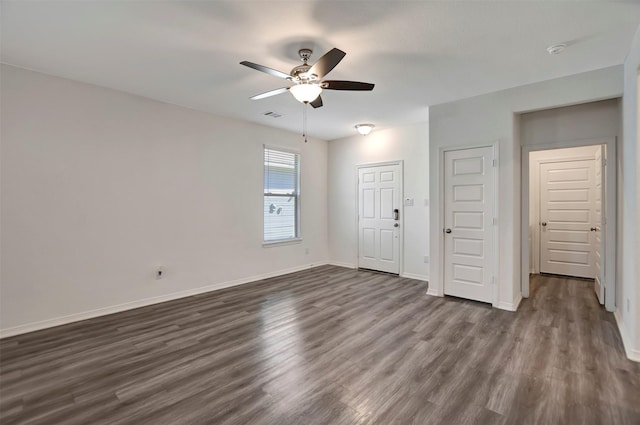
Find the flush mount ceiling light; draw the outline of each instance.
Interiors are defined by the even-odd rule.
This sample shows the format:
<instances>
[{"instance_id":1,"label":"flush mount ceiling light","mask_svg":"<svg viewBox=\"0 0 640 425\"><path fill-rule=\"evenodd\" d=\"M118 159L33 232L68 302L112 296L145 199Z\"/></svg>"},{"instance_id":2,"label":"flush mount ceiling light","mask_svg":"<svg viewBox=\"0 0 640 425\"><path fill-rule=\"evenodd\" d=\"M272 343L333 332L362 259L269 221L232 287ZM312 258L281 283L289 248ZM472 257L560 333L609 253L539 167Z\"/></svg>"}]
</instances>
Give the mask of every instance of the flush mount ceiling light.
<instances>
[{"instance_id":1,"label":"flush mount ceiling light","mask_svg":"<svg viewBox=\"0 0 640 425\"><path fill-rule=\"evenodd\" d=\"M365 136L371 133L371 132L375 126L372 124L359 124L355 126L355 127L359 134Z\"/></svg>"},{"instance_id":2,"label":"flush mount ceiling light","mask_svg":"<svg viewBox=\"0 0 640 425\"><path fill-rule=\"evenodd\" d=\"M294 97L301 103L309 103L317 99L321 92L322 92L322 88L318 85L313 83L300 83L289 88L289 90Z\"/></svg>"},{"instance_id":3,"label":"flush mount ceiling light","mask_svg":"<svg viewBox=\"0 0 640 425\"><path fill-rule=\"evenodd\" d=\"M563 43L558 43L560 44L555 44L550 46L547 48L547 52L552 55L555 55L561 53L567 46L567 45Z\"/></svg>"}]
</instances>

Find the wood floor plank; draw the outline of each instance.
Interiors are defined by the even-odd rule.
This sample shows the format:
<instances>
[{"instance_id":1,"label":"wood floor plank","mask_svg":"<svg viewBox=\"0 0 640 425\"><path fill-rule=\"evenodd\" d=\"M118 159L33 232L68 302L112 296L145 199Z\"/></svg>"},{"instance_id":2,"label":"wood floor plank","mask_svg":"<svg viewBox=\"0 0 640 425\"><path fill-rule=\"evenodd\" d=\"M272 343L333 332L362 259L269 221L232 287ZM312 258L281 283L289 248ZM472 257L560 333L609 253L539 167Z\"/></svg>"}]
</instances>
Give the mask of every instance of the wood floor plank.
<instances>
[{"instance_id":1,"label":"wood floor plank","mask_svg":"<svg viewBox=\"0 0 640 425\"><path fill-rule=\"evenodd\" d=\"M470 301L426 296L426 282L332 266L324 266L296 273L1 340L0 345L0 424L87 425L232 424L336 424L340 425L391 424L635 424L640 423L640 365L626 359L615 321L596 301L591 281L536 275L531 281L531 297L523 301L517 314Z\"/></svg>"}]
</instances>

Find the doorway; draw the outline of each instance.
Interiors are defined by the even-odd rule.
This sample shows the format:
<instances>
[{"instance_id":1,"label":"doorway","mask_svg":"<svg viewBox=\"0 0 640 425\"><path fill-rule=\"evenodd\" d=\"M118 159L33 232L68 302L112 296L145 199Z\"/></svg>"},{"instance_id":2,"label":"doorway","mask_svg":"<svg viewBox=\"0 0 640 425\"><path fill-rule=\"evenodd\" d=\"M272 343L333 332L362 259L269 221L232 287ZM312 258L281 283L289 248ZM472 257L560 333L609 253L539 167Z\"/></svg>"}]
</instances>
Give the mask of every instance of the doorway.
<instances>
[{"instance_id":1,"label":"doorway","mask_svg":"<svg viewBox=\"0 0 640 425\"><path fill-rule=\"evenodd\" d=\"M566 142L557 146L523 146L522 203L523 254L522 259L523 270L522 291L524 297L529 296L529 279L531 274L546 273L574 277L593 279L593 289L599 302L612 311L615 307L615 243L613 236L615 227L615 164L608 163L607 157L615 157L615 138Z\"/></svg>"},{"instance_id":2,"label":"doorway","mask_svg":"<svg viewBox=\"0 0 640 425\"><path fill-rule=\"evenodd\" d=\"M601 230L601 212L602 186L597 181L603 175L598 169L602 163L596 165L596 158L602 150L600 146L583 147L534 152L530 154L530 227L533 232L531 250L535 255L532 263L533 273L545 273L595 279L596 258L600 252L596 242L596 232Z\"/></svg>"},{"instance_id":3,"label":"doorway","mask_svg":"<svg viewBox=\"0 0 640 425\"><path fill-rule=\"evenodd\" d=\"M389 163L363 165L358 167L358 268L396 274L400 274L402 227L402 215L401 206L403 183L402 161Z\"/></svg>"}]
</instances>

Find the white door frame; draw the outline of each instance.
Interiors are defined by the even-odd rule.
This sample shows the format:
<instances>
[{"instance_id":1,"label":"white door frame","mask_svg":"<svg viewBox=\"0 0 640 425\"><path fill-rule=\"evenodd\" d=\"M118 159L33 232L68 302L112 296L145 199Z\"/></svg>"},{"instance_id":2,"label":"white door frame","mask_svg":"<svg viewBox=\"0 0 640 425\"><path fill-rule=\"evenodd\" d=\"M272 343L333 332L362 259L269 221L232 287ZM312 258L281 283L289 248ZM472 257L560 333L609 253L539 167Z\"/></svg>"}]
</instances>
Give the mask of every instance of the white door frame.
<instances>
[{"instance_id":1,"label":"white door frame","mask_svg":"<svg viewBox=\"0 0 640 425\"><path fill-rule=\"evenodd\" d=\"M394 165L398 165L400 168L401 179L400 184L400 199L401 203L400 208L400 214L399 249L398 256L399 266L399 276L403 275L404 268L403 253L404 246L403 242L404 228L404 205L403 201L404 197L404 167L403 160L399 160L395 161L390 161L374 163L362 164L356 165L355 173L356 191L356 212L355 216L356 230L356 236L357 246L355 263L356 265L356 269L359 268L360 248L359 219L359 213L360 209L359 200L359 173L360 169L382 166Z\"/></svg>"},{"instance_id":2,"label":"white door frame","mask_svg":"<svg viewBox=\"0 0 640 425\"><path fill-rule=\"evenodd\" d=\"M537 159L533 160L534 168L529 170L533 176L538 182L538 190L540 186L540 167L542 164L551 163L576 161L587 160L594 160L593 156L583 155L573 155L575 156L570 156L551 159ZM531 246L535 248L532 256L533 260L533 264L529 264L530 272L535 273L540 273L540 252L541 240L540 228L538 225L530 235L532 238ZM530 195L534 200L534 205L540 206L540 189L536 192L532 193L530 191ZM534 222L540 222L540 208L534 210L530 218Z\"/></svg>"},{"instance_id":3,"label":"white door frame","mask_svg":"<svg viewBox=\"0 0 640 425\"><path fill-rule=\"evenodd\" d=\"M429 281L428 295L444 296L444 291L445 245L444 233L445 217L445 152L471 149L478 148L491 147L493 152L494 188L494 203L493 207L494 225L493 233L494 241L493 263L493 267L496 275L493 283L492 306L498 308L499 298L500 276L500 267L499 254L500 242L498 229L499 217L499 165L499 141L492 143L439 148L439 193L438 206L439 210L438 231L438 240L440 256L439 266L441 271L437 281Z\"/></svg>"},{"instance_id":4,"label":"white door frame","mask_svg":"<svg viewBox=\"0 0 640 425\"><path fill-rule=\"evenodd\" d=\"M529 295L529 274L530 270L529 261L529 199L530 193L529 170L529 153L535 151L597 145L606 145L607 162L606 167L606 185L603 189L606 197L606 222L605 226L606 235L604 255L605 271L605 307L607 311L615 311L616 255L616 235L617 205L616 186L617 182L616 137L612 138L602 138L561 141L545 144L521 146L521 263L521 293L526 299Z\"/></svg>"}]
</instances>

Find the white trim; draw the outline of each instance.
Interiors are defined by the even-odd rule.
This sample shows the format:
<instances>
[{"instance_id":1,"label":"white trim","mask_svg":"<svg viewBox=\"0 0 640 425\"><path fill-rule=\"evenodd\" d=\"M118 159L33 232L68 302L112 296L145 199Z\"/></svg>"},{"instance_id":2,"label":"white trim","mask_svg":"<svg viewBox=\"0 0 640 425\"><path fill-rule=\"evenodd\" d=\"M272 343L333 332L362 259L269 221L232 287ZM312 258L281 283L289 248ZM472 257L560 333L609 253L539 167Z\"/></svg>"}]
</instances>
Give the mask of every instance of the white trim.
<instances>
[{"instance_id":1,"label":"white trim","mask_svg":"<svg viewBox=\"0 0 640 425\"><path fill-rule=\"evenodd\" d=\"M271 144L263 144L263 152L265 150L264 149L268 149L286 152L289 153L301 155L301 150L299 149L286 146L277 145Z\"/></svg>"},{"instance_id":2,"label":"white trim","mask_svg":"<svg viewBox=\"0 0 640 425\"><path fill-rule=\"evenodd\" d=\"M352 269L356 269L357 268L356 264L350 263L341 262L337 261L330 261L326 264L335 266L348 268Z\"/></svg>"},{"instance_id":3,"label":"white trim","mask_svg":"<svg viewBox=\"0 0 640 425\"><path fill-rule=\"evenodd\" d=\"M278 147L278 146L263 144L262 155L262 172L263 176L262 191L262 203L264 209L264 199L265 173L266 169L264 160L266 150L279 151L297 156L298 161L296 180L297 192L293 195L296 199L295 224L295 238L273 240L269 241L265 241L265 228L264 213L263 211L262 224L262 235L263 247L267 247L270 245L287 244L301 242L302 240L302 206L301 195L302 191L301 187L302 179L302 155L300 151L295 149Z\"/></svg>"},{"instance_id":4,"label":"white trim","mask_svg":"<svg viewBox=\"0 0 640 425\"><path fill-rule=\"evenodd\" d=\"M420 274L406 273L402 273L401 272L400 277L414 279L428 282L429 280L429 276L427 275Z\"/></svg>"},{"instance_id":5,"label":"white trim","mask_svg":"<svg viewBox=\"0 0 640 425\"><path fill-rule=\"evenodd\" d=\"M388 161L372 163L368 163L360 164L356 165L356 169L365 168L384 166L393 165L402 165L404 160L395 160L391 161Z\"/></svg>"},{"instance_id":6,"label":"white trim","mask_svg":"<svg viewBox=\"0 0 640 425\"><path fill-rule=\"evenodd\" d=\"M188 290L144 299L69 315L4 329L0 329L0 339L26 333L62 325L107 315L133 309L201 294L226 288L231 287L292 273L327 264L328 263L319 263L307 264L273 272L266 273L230 281L222 282Z\"/></svg>"},{"instance_id":7,"label":"white trim","mask_svg":"<svg viewBox=\"0 0 640 425\"><path fill-rule=\"evenodd\" d=\"M437 212L438 220L437 235L439 257L437 265L439 269L436 279L429 282L429 286L427 292L428 295L444 297L444 266L445 260L444 237L442 230L444 229L445 213L444 203L445 197L445 159L444 157L446 148L441 146L438 150L438 159L437 163L438 171L438 187ZM433 238L435 235L431 235Z\"/></svg>"},{"instance_id":8,"label":"white trim","mask_svg":"<svg viewBox=\"0 0 640 425\"><path fill-rule=\"evenodd\" d=\"M304 240L300 236L299 238L295 238L279 240L266 242L263 242L262 246L266 248L271 247L283 245L287 245L300 243Z\"/></svg>"},{"instance_id":9,"label":"white trim","mask_svg":"<svg viewBox=\"0 0 640 425\"><path fill-rule=\"evenodd\" d=\"M404 263L404 203L404 160L396 160L394 161L389 161L366 164L358 164L355 169L356 175L356 212L355 216L356 224L356 240L357 246L355 262L355 268L359 268L359 258L360 248L359 244L360 240L359 225L359 188L360 190L359 173L361 168L368 168L394 165L398 165L400 168L401 181L400 182L400 208L401 212L400 217L400 230L399 235L400 239L399 244L399 276L403 275Z\"/></svg>"},{"instance_id":10,"label":"white trim","mask_svg":"<svg viewBox=\"0 0 640 425\"><path fill-rule=\"evenodd\" d=\"M504 302L500 302L497 307L499 309L516 312L522 300L522 296L519 294L517 294L517 298L511 303Z\"/></svg>"},{"instance_id":11,"label":"white trim","mask_svg":"<svg viewBox=\"0 0 640 425\"><path fill-rule=\"evenodd\" d=\"M529 214L529 221L535 223L540 223L540 166L543 164L551 164L568 161L583 161L594 160L593 154L591 155L583 155L561 156L554 158L548 158L542 159L529 157L529 165L534 164L534 166L529 168L529 200L533 199L533 205L538 205L537 209L533 208L533 214ZM530 228L531 243L529 244L529 248L534 247L533 252L529 251L529 258L532 260L529 265L529 274L535 274L540 273L540 225ZM568 149L578 149L582 147L586 148L592 146L580 146ZM531 202L529 202L529 207L531 210ZM532 186L534 190L531 191Z\"/></svg>"},{"instance_id":12,"label":"white trim","mask_svg":"<svg viewBox=\"0 0 640 425\"><path fill-rule=\"evenodd\" d=\"M426 294L432 296L443 297L444 295L443 293L439 292L438 291L436 288L432 288L431 286L431 282L429 282L429 286L426 292Z\"/></svg>"},{"instance_id":13,"label":"white trim","mask_svg":"<svg viewBox=\"0 0 640 425\"><path fill-rule=\"evenodd\" d=\"M438 238L440 257L440 272L436 281L431 282L427 294L435 296L444 296L444 264L445 260L444 237L443 233L445 216L444 196L445 190L444 160L445 152L480 148L491 147L493 152L493 177L494 201L492 214L497 220L497 224L493 225L494 229L493 235L494 241L493 253L494 264L493 264L495 279L492 291L492 307L499 307L500 279L500 242L499 227L501 219L500 215L500 208L499 173L500 163L499 152L500 140L490 143L450 147L440 147L438 151L439 156L438 160L439 172L439 191ZM430 286L433 282L433 288Z\"/></svg>"},{"instance_id":14,"label":"white trim","mask_svg":"<svg viewBox=\"0 0 640 425\"><path fill-rule=\"evenodd\" d=\"M529 206L531 211L532 204L531 199L533 199L533 213L530 217L530 221L536 223L540 223L540 180L541 176L540 172L540 168L542 164L556 163L560 162L573 161L594 160L593 155L589 156L585 155L576 155L572 156L548 159L529 159L530 164L534 162L534 167L530 169L530 174L534 178L529 180L529 188L531 188L532 183L537 190L529 192L530 203ZM530 274L536 274L540 273L540 229L539 225L530 229L531 242L529 246L535 248L532 254L530 250L530 258L534 259L530 267Z\"/></svg>"},{"instance_id":15,"label":"white trim","mask_svg":"<svg viewBox=\"0 0 640 425\"><path fill-rule=\"evenodd\" d=\"M606 137L604 138L584 139L559 141L551 143L521 146L521 263L521 295L525 298L529 297L529 273L530 269L529 258L529 191L529 153L536 151L558 149L585 146L606 145L607 166L606 171L605 201L606 221L604 264L605 270L605 309L611 312L615 310L616 287L616 256L617 188L617 178L616 143L616 137Z\"/></svg>"},{"instance_id":16,"label":"white trim","mask_svg":"<svg viewBox=\"0 0 640 425\"><path fill-rule=\"evenodd\" d=\"M633 361L640 362L640 350L636 350L631 348L631 343L623 320L619 313L619 309L616 309L613 314L615 318L622 341L626 356Z\"/></svg>"},{"instance_id":17,"label":"white trim","mask_svg":"<svg viewBox=\"0 0 640 425\"><path fill-rule=\"evenodd\" d=\"M500 214L500 196L499 179L500 161L499 150L500 143L497 139L492 145L494 160L493 168L494 190L493 196L494 198L493 212L494 222L493 229L494 257L493 272L495 277L493 281L493 299L492 306L496 306L499 305L500 286L500 237L499 228L502 218Z\"/></svg>"}]
</instances>

